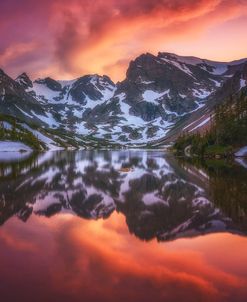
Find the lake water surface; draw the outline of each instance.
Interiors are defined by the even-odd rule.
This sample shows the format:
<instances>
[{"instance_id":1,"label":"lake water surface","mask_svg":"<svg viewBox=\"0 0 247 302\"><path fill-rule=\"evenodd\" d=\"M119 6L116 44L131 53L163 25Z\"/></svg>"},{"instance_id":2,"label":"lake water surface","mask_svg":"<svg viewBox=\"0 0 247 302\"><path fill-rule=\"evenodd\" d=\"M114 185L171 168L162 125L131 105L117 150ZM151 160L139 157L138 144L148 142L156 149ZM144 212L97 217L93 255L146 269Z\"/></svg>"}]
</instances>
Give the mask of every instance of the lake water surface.
<instances>
[{"instance_id":1,"label":"lake water surface","mask_svg":"<svg viewBox=\"0 0 247 302\"><path fill-rule=\"evenodd\" d=\"M247 175L246 162L236 163L212 162L191 164L177 160L173 156L160 151L87 151L69 152L62 151L37 154L24 154L17 158L9 153L0 155L0 298L2 302L29 301L104 301L134 302L143 301L211 301L247 301Z\"/></svg>"}]
</instances>

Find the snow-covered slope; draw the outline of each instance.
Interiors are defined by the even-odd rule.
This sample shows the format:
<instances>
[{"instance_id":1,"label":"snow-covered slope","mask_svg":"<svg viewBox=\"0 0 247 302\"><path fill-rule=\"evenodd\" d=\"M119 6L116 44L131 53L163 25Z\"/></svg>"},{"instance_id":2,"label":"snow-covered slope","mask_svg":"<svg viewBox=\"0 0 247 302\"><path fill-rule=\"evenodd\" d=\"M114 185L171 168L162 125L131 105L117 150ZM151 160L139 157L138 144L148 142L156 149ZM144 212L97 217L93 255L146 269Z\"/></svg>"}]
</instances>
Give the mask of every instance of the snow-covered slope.
<instances>
[{"instance_id":1,"label":"snow-covered slope","mask_svg":"<svg viewBox=\"0 0 247 302\"><path fill-rule=\"evenodd\" d=\"M21 142L15 141L17 142L11 141L0 141L0 152L8 152L25 151L31 151L32 149L23 143Z\"/></svg>"},{"instance_id":2,"label":"snow-covered slope","mask_svg":"<svg viewBox=\"0 0 247 302\"><path fill-rule=\"evenodd\" d=\"M115 84L106 76L101 77L97 75L89 75L74 80L68 81L56 81L50 78L41 79L35 80L32 86L28 89L32 94L42 102L46 103L55 104L78 105L83 105L83 109L91 109L95 107L98 103L103 102L111 98L115 91Z\"/></svg>"},{"instance_id":3,"label":"snow-covered slope","mask_svg":"<svg viewBox=\"0 0 247 302\"><path fill-rule=\"evenodd\" d=\"M159 53L159 57L163 60L172 64L183 70L192 76L193 76L193 71L192 66L195 66L200 68L214 75L220 75L229 76L233 70L239 69L237 68L247 62L247 58L233 61L229 62L219 62L205 59L201 59L196 57L190 56L180 56L175 54L169 53ZM233 75L234 71L232 74Z\"/></svg>"},{"instance_id":4,"label":"snow-covered slope","mask_svg":"<svg viewBox=\"0 0 247 302\"><path fill-rule=\"evenodd\" d=\"M22 74L16 81L11 78L0 69L0 114L8 115L19 118L29 123L35 124L40 126L56 128L59 126L57 122L49 108L45 107L32 95L28 93L28 90L32 84L31 80L27 76L26 74Z\"/></svg>"}]
</instances>

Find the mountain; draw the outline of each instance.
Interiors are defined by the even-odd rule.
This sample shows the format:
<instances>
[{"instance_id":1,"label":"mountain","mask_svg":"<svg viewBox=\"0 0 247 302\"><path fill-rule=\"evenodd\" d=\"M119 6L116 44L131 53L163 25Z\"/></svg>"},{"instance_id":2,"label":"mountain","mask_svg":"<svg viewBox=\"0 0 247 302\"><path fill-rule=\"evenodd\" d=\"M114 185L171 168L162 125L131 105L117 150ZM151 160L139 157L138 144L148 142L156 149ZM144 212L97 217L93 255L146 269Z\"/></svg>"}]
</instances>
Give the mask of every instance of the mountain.
<instances>
[{"instance_id":1,"label":"mountain","mask_svg":"<svg viewBox=\"0 0 247 302\"><path fill-rule=\"evenodd\" d=\"M100 130L105 130L107 137L120 141L136 143L147 142L160 138L164 138L169 131L178 121L205 106L208 99L229 79L231 72L241 70L246 60L242 60L228 63L221 63L202 60L195 58L180 57L175 55L164 53L159 53L157 57L150 54L142 55L135 60L131 62L124 81L118 84L114 97L108 102L94 108L85 118L92 123L94 122L98 125L101 125Z\"/></svg>"},{"instance_id":2,"label":"mountain","mask_svg":"<svg viewBox=\"0 0 247 302\"><path fill-rule=\"evenodd\" d=\"M246 79L247 59L230 62L216 62L193 57L184 57L169 53L158 53L157 56L148 53L141 55L130 63L124 80L115 84L108 76L88 75L69 81L58 81L49 77L32 81L25 72L13 80L1 70L0 77L0 96L2 100L0 104L0 113L21 119L29 124L33 124L44 129L52 129L58 133L67 135L73 140L75 135L80 140L94 140L98 143L137 146L169 144L186 127L192 122L198 121L194 128L207 121L216 103L223 101L228 96L237 92L246 85ZM87 148L87 142L80 144Z\"/></svg>"},{"instance_id":3,"label":"mountain","mask_svg":"<svg viewBox=\"0 0 247 302\"><path fill-rule=\"evenodd\" d=\"M228 65L228 70L224 74L225 79L219 87L205 99L205 103L203 107L181 118L167 134L162 139L155 142L156 146L160 145L167 144L174 142L181 133L191 134L192 133L198 132L202 133L209 129L212 123L215 109L215 106L222 104L228 101L233 98L236 99L242 94L247 95L247 64L245 60L241 60L239 61L235 61L229 64L235 64L233 65ZM228 74L234 72L234 73L229 75Z\"/></svg>"},{"instance_id":4,"label":"mountain","mask_svg":"<svg viewBox=\"0 0 247 302\"><path fill-rule=\"evenodd\" d=\"M49 119L48 114L39 102L27 92L25 90L22 85L12 79L0 69L0 89L1 109L1 113L4 114L14 116L22 119L28 122L36 123L42 125L44 119Z\"/></svg>"}]
</instances>

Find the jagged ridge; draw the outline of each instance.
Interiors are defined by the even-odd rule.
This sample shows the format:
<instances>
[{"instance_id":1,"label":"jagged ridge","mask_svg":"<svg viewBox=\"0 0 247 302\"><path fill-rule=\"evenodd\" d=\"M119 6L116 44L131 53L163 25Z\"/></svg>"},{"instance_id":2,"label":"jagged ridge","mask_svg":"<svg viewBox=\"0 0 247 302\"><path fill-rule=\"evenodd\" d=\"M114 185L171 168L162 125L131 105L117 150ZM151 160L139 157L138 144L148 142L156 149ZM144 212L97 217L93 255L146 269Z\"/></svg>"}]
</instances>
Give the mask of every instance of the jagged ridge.
<instances>
[{"instance_id":1,"label":"jagged ridge","mask_svg":"<svg viewBox=\"0 0 247 302\"><path fill-rule=\"evenodd\" d=\"M130 63L125 80L115 85L108 76L88 75L69 81L57 81L51 78L39 79L32 82L26 73L21 74L15 81L1 71L0 76L0 96L1 100L0 112L6 114L17 117L37 126L57 130L61 133L67 133L84 137L91 137L121 144L142 145L155 141L163 141L165 137L170 137L170 133L181 131L177 125L183 121L183 126L190 121L190 117L196 115L199 119L207 110L211 110L216 101L221 101L231 93L237 93L246 83L246 59L226 63L209 61L193 57L184 57L168 53L160 53L156 56L148 53L140 56Z\"/></svg>"}]
</instances>

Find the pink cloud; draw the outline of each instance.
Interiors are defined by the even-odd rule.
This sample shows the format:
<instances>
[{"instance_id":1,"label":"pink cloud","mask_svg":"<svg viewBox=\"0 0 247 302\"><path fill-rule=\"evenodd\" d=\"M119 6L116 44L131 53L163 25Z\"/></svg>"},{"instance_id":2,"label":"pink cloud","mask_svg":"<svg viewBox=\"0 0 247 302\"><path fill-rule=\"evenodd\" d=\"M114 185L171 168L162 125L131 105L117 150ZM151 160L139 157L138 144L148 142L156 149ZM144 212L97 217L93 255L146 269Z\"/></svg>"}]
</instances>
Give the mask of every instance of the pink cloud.
<instances>
[{"instance_id":1,"label":"pink cloud","mask_svg":"<svg viewBox=\"0 0 247 302\"><path fill-rule=\"evenodd\" d=\"M110 73L114 80L123 79L129 60L143 52L150 52L165 51L169 48L180 54L183 49L183 44L205 36L208 29L215 27L229 20L238 18L247 14L247 2L242 0L177 0L173 1L163 0L99 0L91 1L87 0L53 1L46 0L41 2L29 0L18 1L12 0L0 4L0 33L3 41L0 50L0 62L6 69L10 69L12 73L16 73L25 66L33 75L61 77L75 77L87 73ZM10 56L6 57L6 53L10 52L17 45L22 45L23 49L27 49L25 60L23 60L23 52L17 52L13 57L17 63L15 68ZM28 46L37 44L41 46L30 51ZM228 34L222 29L222 37ZM197 50L196 54L191 51L191 55L200 55ZM200 48L205 49L205 40ZM175 46L179 41L181 46L176 48ZM233 51L229 56L235 59ZM214 44L208 46L214 49Z\"/></svg>"}]
</instances>

